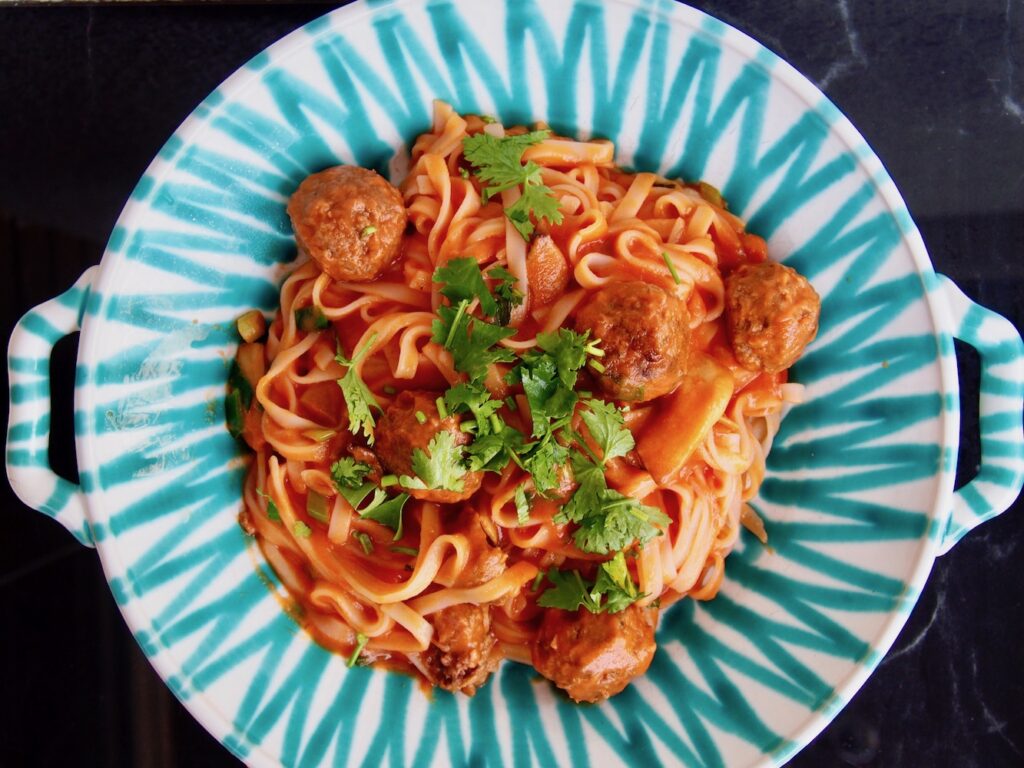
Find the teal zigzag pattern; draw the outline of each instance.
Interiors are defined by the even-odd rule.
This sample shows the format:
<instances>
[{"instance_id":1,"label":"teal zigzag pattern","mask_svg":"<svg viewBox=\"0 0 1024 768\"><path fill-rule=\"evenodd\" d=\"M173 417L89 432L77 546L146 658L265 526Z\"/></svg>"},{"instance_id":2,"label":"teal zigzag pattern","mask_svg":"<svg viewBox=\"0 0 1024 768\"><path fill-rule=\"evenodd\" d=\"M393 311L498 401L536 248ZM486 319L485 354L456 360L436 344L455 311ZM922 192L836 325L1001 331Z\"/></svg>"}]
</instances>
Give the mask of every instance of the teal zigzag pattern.
<instances>
[{"instance_id":1,"label":"teal zigzag pattern","mask_svg":"<svg viewBox=\"0 0 1024 768\"><path fill-rule=\"evenodd\" d=\"M941 450L941 420L956 417L958 404L938 389L932 371L951 354L951 339L931 329L925 287L903 242L913 227L905 210L882 204L878 188L892 186L867 147L837 144L831 126L841 118L827 102L801 103L772 77L782 62L723 25L668 2L493 2L485 22L467 1L369 2L319 20L256 59L199 107L140 182L106 256L119 268L94 289L88 310L96 326L93 363L80 368L76 433L93 447L83 460L82 483L94 504L91 534L103 552L112 587L140 642L175 691L241 758L292 765L419 765L642 764L733 765L768 753L781 760L800 746L792 735L815 714L842 706L837 687L856 665L877 663L890 614L904 615L915 597L911 567L926 537L942 535L932 523L935 476L947 477L953 460ZM772 551L744 541L728 562L726 590L711 604L682 603L667 611L659 631L660 649L648 677L602 706L577 707L554 695L524 667L509 663L472 701L438 692L429 704L409 678L344 667L300 632L267 593L276 577L254 557L235 520L243 470L223 425L222 397L233 319L244 307L274 308L281 269L295 254L283 201L305 175L342 160L385 170L397 146L426 128L435 96L464 111L496 112L506 123L545 118L558 130L621 140L633 166L716 183L754 231L787 242L785 259L819 283L824 300L821 338L794 371L813 396L785 419L757 505L767 519ZM14 424L7 461L32 461L29 428ZM850 556L876 546L894 554L890 570L873 570ZM907 393L901 384L916 376L932 385ZM819 223L812 229L793 228L801 216Z\"/></svg>"}]
</instances>

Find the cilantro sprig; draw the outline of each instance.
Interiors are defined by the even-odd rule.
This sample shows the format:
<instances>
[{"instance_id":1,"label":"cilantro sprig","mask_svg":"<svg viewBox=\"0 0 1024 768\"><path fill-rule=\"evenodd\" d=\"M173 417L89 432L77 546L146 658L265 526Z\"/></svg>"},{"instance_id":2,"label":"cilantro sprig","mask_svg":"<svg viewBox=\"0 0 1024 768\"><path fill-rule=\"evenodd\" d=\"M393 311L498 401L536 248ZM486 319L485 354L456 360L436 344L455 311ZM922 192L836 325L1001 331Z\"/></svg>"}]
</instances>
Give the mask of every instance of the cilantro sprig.
<instances>
[{"instance_id":1,"label":"cilantro sprig","mask_svg":"<svg viewBox=\"0 0 1024 768\"><path fill-rule=\"evenodd\" d=\"M541 594L537 602L539 606L575 611L582 607L593 613L618 613L643 597L628 570L624 554L621 550L610 560L601 564L598 568L596 578L592 583L583 579L578 570L570 571L549 570L546 576L553 586Z\"/></svg>"},{"instance_id":2,"label":"cilantro sprig","mask_svg":"<svg viewBox=\"0 0 1024 768\"><path fill-rule=\"evenodd\" d=\"M440 430L429 443L426 451L419 447L413 451L412 462L413 476L403 475L399 477L399 484L404 488L454 491L460 494L464 489L463 479L468 471L464 461L464 448L455 442L455 435L450 430Z\"/></svg>"},{"instance_id":3,"label":"cilantro sprig","mask_svg":"<svg viewBox=\"0 0 1024 768\"><path fill-rule=\"evenodd\" d=\"M362 486L371 470L370 466L351 457L345 456L334 462L330 468L331 477L337 489L356 489Z\"/></svg>"},{"instance_id":4,"label":"cilantro sprig","mask_svg":"<svg viewBox=\"0 0 1024 768\"><path fill-rule=\"evenodd\" d=\"M595 343L590 341L588 333L580 334L569 329L561 328L556 332L537 334L537 347L525 353L506 379L509 383L522 385L529 405L533 422L533 437L542 438L552 431L552 422L570 417L579 399L575 389L579 370L585 365L588 355L604 355Z\"/></svg>"},{"instance_id":5,"label":"cilantro sprig","mask_svg":"<svg viewBox=\"0 0 1024 768\"><path fill-rule=\"evenodd\" d=\"M647 505L608 487L603 468L578 451L573 451L571 459L574 476L578 486L572 497L552 518L555 523L576 523L578 526L573 535L574 542L584 552L606 554L627 547L636 542L642 546L662 533L662 528L670 523L668 516L659 508Z\"/></svg>"},{"instance_id":6,"label":"cilantro sprig","mask_svg":"<svg viewBox=\"0 0 1024 768\"><path fill-rule=\"evenodd\" d=\"M545 219L553 224L560 224L563 218L558 201L551 189L542 183L541 167L532 161L522 164L522 156L526 149L550 136L550 131L544 130L499 138L484 132L463 139L464 156L474 167L475 174L486 185L481 192L484 202L506 190L519 186L522 190L519 199L505 210L505 215L524 239L528 240L535 230L531 215L538 220Z\"/></svg>"},{"instance_id":7,"label":"cilantro sprig","mask_svg":"<svg viewBox=\"0 0 1024 768\"><path fill-rule=\"evenodd\" d=\"M371 409L381 410L379 403L360 376L356 368L357 363L368 353L376 339L375 333L363 348L355 352L351 358L346 357L338 340L336 362L347 369L345 375L337 381L342 390L349 417L349 429L354 434L362 432L368 443L372 444L374 440L373 432L375 425L375 419Z\"/></svg>"}]
</instances>

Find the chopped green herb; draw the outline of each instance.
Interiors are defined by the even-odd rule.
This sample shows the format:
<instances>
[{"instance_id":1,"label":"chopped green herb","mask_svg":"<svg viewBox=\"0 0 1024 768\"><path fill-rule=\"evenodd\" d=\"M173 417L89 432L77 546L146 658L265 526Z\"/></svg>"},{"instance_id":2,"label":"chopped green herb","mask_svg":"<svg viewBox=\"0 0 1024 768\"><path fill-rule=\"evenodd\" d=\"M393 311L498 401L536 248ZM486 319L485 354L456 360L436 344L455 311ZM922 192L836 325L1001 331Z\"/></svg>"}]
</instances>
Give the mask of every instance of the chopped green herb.
<instances>
[{"instance_id":1,"label":"chopped green herb","mask_svg":"<svg viewBox=\"0 0 1024 768\"><path fill-rule=\"evenodd\" d=\"M521 197L505 211L506 216L524 239L528 239L534 230L531 214L539 220L545 219L554 224L561 223L562 219L558 201L551 189L542 184L542 169L533 161L522 164L522 155L527 148L545 139L550 135L550 131L543 130L499 138L486 133L481 133L467 137L463 141L465 158L474 166L476 175L488 185L481 191L484 202L503 191L518 186L522 187Z\"/></svg>"},{"instance_id":2,"label":"chopped green herb","mask_svg":"<svg viewBox=\"0 0 1024 768\"><path fill-rule=\"evenodd\" d=\"M493 124L497 122L497 120L494 116L483 114L485 115L480 115L480 119L486 124Z\"/></svg>"},{"instance_id":3,"label":"chopped green herb","mask_svg":"<svg viewBox=\"0 0 1024 768\"><path fill-rule=\"evenodd\" d=\"M356 638L356 642L352 653L347 662L347 666L351 668L355 666L368 642L368 637L361 633L357 633Z\"/></svg>"},{"instance_id":4,"label":"chopped green herb","mask_svg":"<svg viewBox=\"0 0 1024 768\"><path fill-rule=\"evenodd\" d=\"M360 238L364 239L372 235L377 231L376 227L372 225L368 225L360 231Z\"/></svg>"},{"instance_id":5,"label":"chopped green herb","mask_svg":"<svg viewBox=\"0 0 1024 768\"><path fill-rule=\"evenodd\" d=\"M624 553L620 551L610 560L600 565L593 585L586 582L576 570L570 572L550 570L546 574L547 578L554 586L545 591L537 601L539 606L575 611L582 606L592 613L618 613L644 596L640 593L627 568Z\"/></svg>"},{"instance_id":6,"label":"chopped green herb","mask_svg":"<svg viewBox=\"0 0 1024 768\"><path fill-rule=\"evenodd\" d=\"M525 353L507 378L510 383L521 383L529 405L533 422L533 436L542 437L550 431L550 421L565 418L572 414L579 397L574 390L579 371L583 366L592 350L600 352L594 344L588 341L588 336L564 328L554 333L540 333L537 337L538 347Z\"/></svg>"},{"instance_id":7,"label":"chopped green herb","mask_svg":"<svg viewBox=\"0 0 1024 768\"><path fill-rule=\"evenodd\" d=\"M438 310L439 319L433 320L433 340L451 351L456 370L468 374L471 381L483 381L491 365L500 362L513 362L516 354L510 349L495 346L498 342L515 334L514 329L491 324L467 314L468 300L462 300L455 308L442 306Z\"/></svg>"},{"instance_id":8,"label":"chopped green herb","mask_svg":"<svg viewBox=\"0 0 1024 768\"><path fill-rule=\"evenodd\" d=\"M297 309L294 313L296 324L300 330L308 333L317 330L324 330L330 326L330 321L322 312L319 308L310 306Z\"/></svg>"},{"instance_id":9,"label":"chopped green herb","mask_svg":"<svg viewBox=\"0 0 1024 768\"><path fill-rule=\"evenodd\" d=\"M606 370L603 364L596 360L590 360L589 363L590 367L591 367L599 373L604 373Z\"/></svg>"},{"instance_id":10,"label":"chopped green herb","mask_svg":"<svg viewBox=\"0 0 1024 768\"><path fill-rule=\"evenodd\" d=\"M681 281L674 262L667 252L662 252L662 256L667 266L674 281L677 285L681 283Z\"/></svg>"},{"instance_id":11,"label":"chopped green herb","mask_svg":"<svg viewBox=\"0 0 1024 768\"><path fill-rule=\"evenodd\" d=\"M415 418L420 425L425 424L427 420L426 414L422 411L417 410L415 414Z\"/></svg>"},{"instance_id":12,"label":"chopped green herb","mask_svg":"<svg viewBox=\"0 0 1024 768\"><path fill-rule=\"evenodd\" d=\"M351 359L344 356L339 339L335 360L342 366L347 368L346 373L338 382L342 390L348 412L349 428L354 435L361 431L369 443L373 444L373 430L375 426L375 420L371 410L373 408L380 410L380 406L373 394L363 381L356 369L356 365L371 350L376 337L375 333L362 349L354 353Z\"/></svg>"},{"instance_id":13,"label":"chopped green herb","mask_svg":"<svg viewBox=\"0 0 1024 768\"><path fill-rule=\"evenodd\" d=\"M478 434L486 434L492 425L491 419L501 407L501 402L491 398L489 391L481 385L462 382L455 385L445 392L444 399L444 405L447 412L456 414L469 412L473 415L473 419L480 427Z\"/></svg>"},{"instance_id":14,"label":"chopped green herb","mask_svg":"<svg viewBox=\"0 0 1024 768\"><path fill-rule=\"evenodd\" d=\"M466 449L470 471L486 471L500 473L522 450L525 441L521 432L505 424L501 430L490 434L478 435Z\"/></svg>"},{"instance_id":15,"label":"chopped green herb","mask_svg":"<svg viewBox=\"0 0 1024 768\"><path fill-rule=\"evenodd\" d=\"M279 511L273 499L267 493L260 489L255 492L266 500L266 510L267 518L273 521L279 521L281 520Z\"/></svg>"},{"instance_id":16,"label":"chopped green herb","mask_svg":"<svg viewBox=\"0 0 1024 768\"><path fill-rule=\"evenodd\" d=\"M498 312L494 315L496 322L500 325L506 325L510 321L512 310L523 303L524 296L518 289L518 280L508 270L501 266L495 266L486 273L486 277L496 281L491 289L498 306Z\"/></svg>"},{"instance_id":17,"label":"chopped green herb","mask_svg":"<svg viewBox=\"0 0 1024 768\"><path fill-rule=\"evenodd\" d=\"M433 276L433 282L445 284L440 293L450 299L453 305L465 300L479 299L481 308L485 314L494 317L498 310L498 305L487 286L477 261L471 257L462 257L450 260L447 264L436 269Z\"/></svg>"},{"instance_id":18,"label":"chopped green herb","mask_svg":"<svg viewBox=\"0 0 1024 768\"><path fill-rule=\"evenodd\" d=\"M339 459L331 465L330 470L334 485L339 489L356 489L362 486L371 469L369 465L346 456Z\"/></svg>"},{"instance_id":19,"label":"chopped green herb","mask_svg":"<svg viewBox=\"0 0 1024 768\"><path fill-rule=\"evenodd\" d=\"M455 436L451 431L443 430L438 432L428 444L427 451L417 447L413 452L412 461L413 477L404 475L399 478L399 482L404 488L421 489L438 489L459 492L463 491L463 478L467 471L464 461L464 448L455 443Z\"/></svg>"},{"instance_id":20,"label":"chopped green herb","mask_svg":"<svg viewBox=\"0 0 1024 768\"><path fill-rule=\"evenodd\" d=\"M295 520L293 527L293 532L296 537L301 538L308 538L311 536L312 530L306 523L300 520Z\"/></svg>"},{"instance_id":21,"label":"chopped green herb","mask_svg":"<svg viewBox=\"0 0 1024 768\"><path fill-rule=\"evenodd\" d=\"M360 531L354 531L352 535L359 543L365 554L369 555L373 552L374 546L372 538L364 532Z\"/></svg>"},{"instance_id":22,"label":"chopped green herb","mask_svg":"<svg viewBox=\"0 0 1024 768\"><path fill-rule=\"evenodd\" d=\"M578 487L572 497L552 518L555 523L573 522L579 525L573 536L575 544L584 552L605 554L622 549L637 541L642 545L663 533L659 526L668 526L669 517L659 508L646 505L607 487L603 467L575 450L572 455L572 467Z\"/></svg>"},{"instance_id":23,"label":"chopped green herb","mask_svg":"<svg viewBox=\"0 0 1024 768\"><path fill-rule=\"evenodd\" d=\"M371 493L384 493L372 483L366 481L357 488L352 488L336 485L340 495L347 500L353 509L357 509L364 499Z\"/></svg>"},{"instance_id":24,"label":"chopped green herb","mask_svg":"<svg viewBox=\"0 0 1024 768\"><path fill-rule=\"evenodd\" d=\"M517 513L517 521L520 526L528 525L529 521L529 514L530 508L525 489L525 486L522 484L516 487L514 494L514 502Z\"/></svg>"},{"instance_id":25,"label":"chopped green herb","mask_svg":"<svg viewBox=\"0 0 1024 768\"><path fill-rule=\"evenodd\" d=\"M588 430L600 449L603 462L629 453L635 446L633 435L625 425L623 415L614 404L595 399L591 399L584 402L588 409L582 410L580 414Z\"/></svg>"},{"instance_id":26,"label":"chopped green herb","mask_svg":"<svg viewBox=\"0 0 1024 768\"><path fill-rule=\"evenodd\" d=\"M402 512L405 504L409 498L408 494L403 493L389 498L377 488L374 498L366 508L358 511L362 518L376 521L395 531L393 541L401 539L403 531L403 523Z\"/></svg>"},{"instance_id":27,"label":"chopped green herb","mask_svg":"<svg viewBox=\"0 0 1024 768\"><path fill-rule=\"evenodd\" d=\"M416 548L394 545L389 548L391 552L394 552L399 554L403 554L414 557L418 556L420 550Z\"/></svg>"},{"instance_id":28,"label":"chopped green herb","mask_svg":"<svg viewBox=\"0 0 1024 768\"><path fill-rule=\"evenodd\" d=\"M459 173L460 177L464 179L469 179L470 175L469 170L464 167L459 167Z\"/></svg>"},{"instance_id":29,"label":"chopped green herb","mask_svg":"<svg viewBox=\"0 0 1024 768\"><path fill-rule=\"evenodd\" d=\"M523 468L530 473L533 479L535 490L542 495L546 495L560 486L560 473L568 457L568 449L554 439L553 433L549 433L541 440L530 444L520 457Z\"/></svg>"}]
</instances>

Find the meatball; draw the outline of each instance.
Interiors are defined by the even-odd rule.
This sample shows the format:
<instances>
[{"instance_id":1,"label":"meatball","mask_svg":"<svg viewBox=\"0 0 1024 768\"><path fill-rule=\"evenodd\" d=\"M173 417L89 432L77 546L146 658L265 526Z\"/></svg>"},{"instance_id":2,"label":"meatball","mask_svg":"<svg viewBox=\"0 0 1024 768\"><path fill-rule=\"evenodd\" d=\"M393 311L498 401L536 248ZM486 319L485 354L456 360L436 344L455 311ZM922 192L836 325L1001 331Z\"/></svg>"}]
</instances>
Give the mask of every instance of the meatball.
<instances>
[{"instance_id":1,"label":"meatball","mask_svg":"<svg viewBox=\"0 0 1024 768\"><path fill-rule=\"evenodd\" d=\"M596 292L576 315L575 324L578 331L588 331L600 342L606 356L600 360L605 370L596 377L602 389L609 397L620 400L641 401L654 399L675 389L684 376L690 349L690 334L687 309L682 301L658 286L640 281L611 282Z\"/></svg>"},{"instance_id":2,"label":"meatball","mask_svg":"<svg viewBox=\"0 0 1024 768\"><path fill-rule=\"evenodd\" d=\"M354 166L336 166L308 176L292 196L287 207L299 249L307 253L328 274L337 280L367 282L374 280L393 262L399 251L407 219L403 198L398 190L374 171Z\"/></svg>"},{"instance_id":3,"label":"meatball","mask_svg":"<svg viewBox=\"0 0 1024 768\"><path fill-rule=\"evenodd\" d=\"M543 306L551 303L562 295L569 281L569 265L564 255L549 235L538 235L532 240L526 259L526 267L531 306Z\"/></svg>"},{"instance_id":4,"label":"meatball","mask_svg":"<svg viewBox=\"0 0 1024 768\"><path fill-rule=\"evenodd\" d=\"M547 609L532 648L532 662L539 672L565 691L576 702L598 702L620 692L636 677L646 672L653 658L655 650L655 631L659 609L634 605L618 613L592 613L584 608L578 609L575 613L553 608Z\"/></svg>"},{"instance_id":5,"label":"meatball","mask_svg":"<svg viewBox=\"0 0 1024 768\"><path fill-rule=\"evenodd\" d=\"M441 419L436 404L438 393L422 391L403 391L385 410L375 430L377 455L385 469L397 475L415 477L412 462L414 450L420 449L429 455L429 443L442 431L450 432L456 445L465 445L470 442L470 436L459 429L461 418L454 414ZM461 479L462 491L438 489L405 488L414 498L440 503L452 503L467 499L480 488L483 472L467 472Z\"/></svg>"},{"instance_id":6,"label":"meatball","mask_svg":"<svg viewBox=\"0 0 1024 768\"><path fill-rule=\"evenodd\" d=\"M817 333L820 308L820 298L808 281L794 270L776 262L765 261L759 264L746 264L733 271L725 280L725 312L728 332L736 359L745 368L773 373L781 372L793 365Z\"/></svg>"},{"instance_id":7,"label":"meatball","mask_svg":"<svg viewBox=\"0 0 1024 768\"><path fill-rule=\"evenodd\" d=\"M491 629L490 607L467 604L457 604L441 610L431 616L434 629L433 643L421 656L424 670L431 683L453 692L460 691L471 696L483 685L500 662L501 654L496 638Z\"/></svg>"}]
</instances>

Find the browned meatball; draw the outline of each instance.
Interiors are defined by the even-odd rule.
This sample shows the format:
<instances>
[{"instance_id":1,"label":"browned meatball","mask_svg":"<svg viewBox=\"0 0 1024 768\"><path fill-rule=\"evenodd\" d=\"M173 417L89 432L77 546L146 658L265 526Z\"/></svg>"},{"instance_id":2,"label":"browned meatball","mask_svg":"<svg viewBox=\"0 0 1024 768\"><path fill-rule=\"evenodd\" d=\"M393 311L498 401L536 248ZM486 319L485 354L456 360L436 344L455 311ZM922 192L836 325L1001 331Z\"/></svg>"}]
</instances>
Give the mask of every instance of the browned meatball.
<instances>
[{"instance_id":1,"label":"browned meatball","mask_svg":"<svg viewBox=\"0 0 1024 768\"><path fill-rule=\"evenodd\" d=\"M549 235L538 235L532 240L526 259L526 266L531 306L537 307L550 304L562 295L569 281L569 265L564 255Z\"/></svg>"},{"instance_id":2,"label":"browned meatball","mask_svg":"<svg viewBox=\"0 0 1024 768\"><path fill-rule=\"evenodd\" d=\"M690 348L690 334L687 309L682 301L656 285L638 281L611 283L597 291L576 315L575 324L578 331L590 331L593 338L599 339L606 354L600 361L605 369L597 378L603 391L610 397L620 400L642 401L654 399L675 389L685 374Z\"/></svg>"},{"instance_id":3,"label":"browned meatball","mask_svg":"<svg viewBox=\"0 0 1024 768\"><path fill-rule=\"evenodd\" d=\"M490 607L467 604L458 604L438 611L430 617L435 629L432 645L422 655L423 666L430 682L450 691L460 691L471 696L481 687L500 662L501 653L491 629Z\"/></svg>"},{"instance_id":4,"label":"browned meatball","mask_svg":"<svg viewBox=\"0 0 1024 768\"><path fill-rule=\"evenodd\" d=\"M374 171L354 166L336 166L308 176L292 196L287 208L300 250L307 252L322 270L337 280L367 282L374 280L392 263L399 251L407 219L403 198L398 190Z\"/></svg>"},{"instance_id":5,"label":"browned meatball","mask_svg":"<svg viewBox=\"0 0 1024 768\"><path fill-rule=\"evenodd\" d=\"M376 452L383 466L390 472L400 476L415 476L412 464L413 454L416 449L421 449L429 455L429 444L440 431L447 431L452 434L456 445L465 445L470 442L470 436L459 429L461 418L457 415L450 415L442 419L436 405L438 393L422 391L403 391L385 410L375 430ZM452 503L467 499L480 488L483 472L467 472L462 478L462 491L435 489L406 489L414 498L440 503ZM416 414L422 414L422 420Z\"/></svg>"},{"instance_id":6,"label":"browned meatball","mask_svg":"<svg viewBox=\"0 0 1024 768\"><path fill-rule=\"evenodd\" d=\"M592 613L582 607L575 613L558 609L547 609L532 648L532 662L541 674L551 680L577 702L598 702L620 692L636 677L646 672L654 656L655 646L654 634L659 609L651 607L640 607L635 604L618 613Z\"/></svg>"},{"instance_id":7,"label":"browned meatball","mask_svg":"<svg viewBox=\"0 0 1024 768\"><path fill-rule=\"evenodd\" d=\"M794 270L776 262L767 261L759 264L741 266L729 275L725 282L725 311L728 331L736 358L745 368L773 373L782 371L793 365L817 333L820 305L818 294L806 279Z\"/></svg>"}]
</instances>

